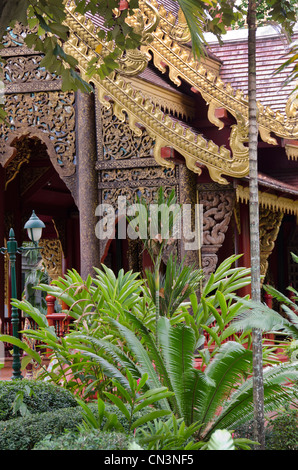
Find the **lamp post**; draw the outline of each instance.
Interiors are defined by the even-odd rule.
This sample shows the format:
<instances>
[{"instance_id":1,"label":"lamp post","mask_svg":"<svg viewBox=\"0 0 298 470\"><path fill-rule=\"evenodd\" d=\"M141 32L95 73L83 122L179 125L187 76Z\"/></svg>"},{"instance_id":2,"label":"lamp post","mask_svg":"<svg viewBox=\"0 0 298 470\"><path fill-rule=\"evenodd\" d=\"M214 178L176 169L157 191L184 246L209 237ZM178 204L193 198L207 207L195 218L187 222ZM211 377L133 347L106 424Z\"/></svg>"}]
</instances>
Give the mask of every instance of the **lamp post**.
<instances>
[{"instance_id":1,"label":"lamp post","mask_svg":"<svg viewBox=\"0 0 298 470\"><path fill-rule=\"evenodd\" d=\"M26 223L24 227L27 230L28 236L35 246L31 247L25 247L21 246L19 247L15 238L14 230L11 227L9 234L9 238L7 242L7 247L0 248L1 254L8 254L10 262L11 292L11 299L17 299L16 272L16 254L23 254L25 251L39 249L38 244L40 237L41 239L42 230L45 226L43 222L37 217L33 210L31 217ZM13 361L12 366L13 372L12 379L22 379L21 370L21 365L19 348L14 345L13 348ZM12 322L13 336L18 339L19 333L19 321L18 308L13 306L12 305L11 322Z\"/></svg>"}]
</instances>

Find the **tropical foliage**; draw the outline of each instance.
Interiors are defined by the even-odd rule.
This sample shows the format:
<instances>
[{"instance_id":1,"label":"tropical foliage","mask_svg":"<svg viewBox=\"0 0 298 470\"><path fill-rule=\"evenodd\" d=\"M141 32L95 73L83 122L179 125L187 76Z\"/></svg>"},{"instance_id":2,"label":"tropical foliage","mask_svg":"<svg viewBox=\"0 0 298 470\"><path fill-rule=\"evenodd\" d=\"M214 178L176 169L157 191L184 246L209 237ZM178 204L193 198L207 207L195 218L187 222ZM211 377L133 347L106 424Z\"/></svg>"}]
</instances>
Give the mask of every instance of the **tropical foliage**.
<instances>
[{"instance_id":1,"label":"tropical foliage","mask_svg":"<svg viewBox=\"0 0 298 470\"><path fill-rule=\"evenodd\" d=\"M248 331L252 328L256 328L264 332L277 332L291 338L294 341L298 341L298 322L297 315L298 307L297 303L298 297L298 292L294 287L290 286L286 289L289 293L288 296L279 291L271 285L265 285L263 289L277 301L282 313L279 313L278 309L274 310L263 303L257 304L251 302L247 303L245 299L244 302L248 308L245 311L237 316L234 322L234 326L237 330ZM292 257L295 262L298 262L298 256L292 253Z\"/></svg>"},{"instance_id":2,"label":"tropical foliage","mask_svg":"<svg viewBox=\"0 0 298 470\"><path fill-rule=\"evenodd\" d=\"M68 389L76 396L84 415L83 430L99 429L105 419L105 430L124 431L117 416L106 412L105 403L113 402L126 421L129 432L136 431L141 442L152 448L164 448L197 449L213 443L214 433L223 429L231 431L254 417L254 389L252 375L251 324L239 334L239 318L257 310L257 306L247 297L240 298L235 294L250 283L250 270L234 266L239 257L234 255L226 259L205 281L201 270L182 265L172 252L162 269L163 252L171 237L162 235L161 225L157 225L154 243L148 243L149 237L144 236L144 246L152 257L152 270L147 270L144 279L138 273L119 271L117 276L109 267L95 268L95 277L89 276L85 282L74 269L50 284L42 284L35 287L67 305L64 316L70 321L67 333L61 337L43 314L27 300L15 300L11 303L32 319L38 327L22 333L36 344L33 350L23 341L3 335L0 339L17 345L40 365L40 379L46 379ZM294 363L282 364L274 364L264 370L265 411L272 411L281 404L296 400L296 388L285 385L297 380L298 371ZM165 199L160 190L157 196L160 204L168 210L177 201L172 193ZM85 401L96 398L98 404L96 418ZM48 369L42 365L42 354L46 354L51 361ZM264 363L271 364L271 358L264 349ZM238 440L238 448L245 448L250 444ZM141 213L148 220L148 210ZM140 417L139 411L149 410ZM170 224L173 229L174 216ZM224 445L230 446L228 439Z\"/></svg>"},{"instance_id":3,"label":"tropical foliage","mask_svg":"<svg viewBox=\"0 0 298 470\"><path fill-rule=\"evenodd\" d=\"M129 422L131 430L144 424L154 426L155 420L170 413L189 429L195 429L195 439L207 443L213 432L222 429L231 430L253 417L252 351L247 348L249 334L236 336L236 331L230 323L237 314L247 308L246 301L235 297L235 290L250 281L247 269L231 267L236 257L232 257L223 263L204 286L200 300L192 298L192 302L183 301L170 316L166 312L155 321L155 306L144 280L138 278L136 273L120 271L118 277L106 267L96 270L97 276L84 282L76 272L72 271L52 284L38 287L64 301L70 308L65 314L73 317L69 333L63 338L58 337L53 327L49 327L46 317L27 301L14 301L14 305L31 316L38 325L37 329L26 331L26 335L39 342L40 347L51 352L52 365L49 371L45 369L41 375L81 396L80 400L97 395L100 403L111 400L121 411ZM290 364L270 366L264 371L265 409L270 412L281 404L295 399L296 389L284 386L287 382L297 380L297 368ZM141 422L134 422L134 412L147 405L154 408ZM41 364L41 356L20 342L19 346ZM199 366L195 367L195 354L202 359ZM1 340L15 342L13 338L2 336ZM204 332L209 335L209 348L205 340ZM113 416L109 422L115 425ZM188 309L192 305L193 315ZM236 340L230 340L232 335Z\"/></svg>"}]
</instances>

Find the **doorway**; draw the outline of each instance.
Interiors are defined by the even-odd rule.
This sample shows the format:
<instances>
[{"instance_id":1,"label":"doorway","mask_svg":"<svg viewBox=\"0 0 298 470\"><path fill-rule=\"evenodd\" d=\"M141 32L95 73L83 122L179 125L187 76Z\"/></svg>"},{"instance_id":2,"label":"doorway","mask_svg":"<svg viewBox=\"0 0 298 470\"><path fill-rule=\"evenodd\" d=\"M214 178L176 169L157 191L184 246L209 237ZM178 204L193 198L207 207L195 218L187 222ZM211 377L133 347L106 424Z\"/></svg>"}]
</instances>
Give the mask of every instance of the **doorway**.
<instances>
[{"instance_id":1,"label":"doorway","mask_svg":"<svg viewBox=\"0 0 298 470\"><path fill-rule=\"evenodd\" d=\"M30 217L34 209L36 214L45 224L40 244L41 248L40 253L50 281L59 275L63 275L68 269L80 270L80 247L79 212L71 192L54 167L49 157L46 144L36 137L25 135L16 139L11 145L14 149L14 154L4 167L4 181L2 191L2 205L1 224L3 228L1 242L5 244L11 227L14 229L16 239L19 245L29 243L26 232L23 228L25 223ZM8 261L1 259L4 281L1 285L0 317L3 325L10 314L8 271ZM17 255L17 281L18 297L20 298L24 291L26 275L30 269L34 268L28 259ZM36 261L40 262L40 256Z\"/></svg>"}]
</instances>

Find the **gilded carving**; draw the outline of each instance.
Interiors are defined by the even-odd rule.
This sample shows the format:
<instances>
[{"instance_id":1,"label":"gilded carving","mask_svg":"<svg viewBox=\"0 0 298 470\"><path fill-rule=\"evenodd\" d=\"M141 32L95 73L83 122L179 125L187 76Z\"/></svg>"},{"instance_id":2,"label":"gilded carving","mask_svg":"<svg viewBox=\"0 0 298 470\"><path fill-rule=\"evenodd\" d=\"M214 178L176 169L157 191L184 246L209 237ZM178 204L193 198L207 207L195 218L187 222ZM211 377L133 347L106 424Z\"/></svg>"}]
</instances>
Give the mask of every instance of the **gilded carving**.
<instances>
[{"instance_id":1,"label":"gilded carving","mask_svg":"<svg viewBox=\"0 0 298 470\"><path fill-rule=\"evenodd\" d=\"M174 120L148 99L146 99L119 75L113 74L103 80L96 77L92 78L98 93L98 99L104 106L109 107L113 106L113 112L119 120L124 120L124 112L128 115L130 126L137 136L141 134L140 126L144 127L151 138L155 140L154 157L161 166L173 168L173 163L161 158L161 149L168 146L172 147L185 157L185 161L188 168L197 174L201 174L201 167L197 164L204 164L208 169L213 180L222 184L227 184L227 180L221 175L240 176L246 175L248 171L248 160L234 159L229 150L223 146L219 147L214 142L206 140L203 136L194 132L189 128ZM71 31L68 42L64 46L64 50L77 58L82 75L86 78L87 65L90 59L95 53L96 46L99 42L94 32L90 32L85 24L85 19L75 16L70 10L66 22ZM108 96L111 101L106 101Z\"/></svg>"},{"instance_id":2,"label":"gilded carving","mask_svg":"<svg viewBox=\"0 0 298 470\"><path fill-rule=\"evenodd\" d=\"M226 190L220 191L199 191L199 201L203 206L203 244L208 245L222 245L225 238L225 234L227 230L234 206L234 193Z\"/></svg>"},{"instance_id":3,"label":"gilded carving","mask_svg":"<svg viewBox=\"0 0 298 470\"><path fill-rule=\"evenodd\" d=\"M101 176L101 182L127 182L129 183L133 181L137 182L140 180L153 180L165 178L174 177L174 169L165 169L161 167L147 167L143 168L121 169L115 169L102 171Z\"/></svg>"},{"instance_id":4,"label":"gilded carving","mask_svg":"<svg viewBox=\"0 0 298 470\"><path fill-rule=\"evenodd\" d=\"M155 202L159 186L163 186L165 196L175 187L177 191L178 177L178 167L170 168L158 166L153 156L154 142L145 129L140 129L140 135L136 135L130 126L126 113L115 116L112 106L108 107L101 106L97 113L100 123L102 150L98 155L96 167L98 174L99 201L113 206L117 215L118 197L125 197L128 205L137 202L137 197L146 199L150 203ZM128 258L130 267L139 272L141 250L136 242L129 243ZM100 240L100 254L101 260L107 255L109 240Z\"/></svg>"},{"instance_id":5,"label":"gilded carving","mask_svg":"<svg viewBox=\"0 0 298 470\"><path fill-rule=\"evenodd\" d=\"M158 191L158 187L145 187L139 186L136 188L130 188L126 186L119 188L110 188L102 189L102 202L113 205L115 210L118 208L117 202L119 197L126 197L127 204L132 204L136 202L138 197L143 198L149 203L155 203ZM167 187L163 187L165 196L169 194L173 188L171 185Z\"/></svg>"},{"instance_id":6,"label":"gilded carving","mask_svg":"<svg viewBox=\"0 0 298 470\"><path fill-rule=\"evenodd\" d=\"M31 155L31 150L28 145L28 143L26 140L20 143L25 145L21 145L20 151L17 151L16 156L9 162L5 168L5 189L7 189L8 184L14 179L19 172L22 165L29 162Z\"/></svg>"},{"instance_id":7,"label":"gilded carving","mask_svg":"<svg viewBox=\"0 0 298 470\"><path fill-rule=\"evenodd\" d=\"M268 259L274 248L276 239L278 235L280 227L284 214L281 212L276 212L266 208L261 208L259 212L260 224L260 269L261 275L265 276L268 268Z\"/></svg>"},{"instance_id":8,"label":"gilded carving","mask_svg":"<svg viewBox=\"0 0 298 470\"><path fill-rule=\"evenodd\" d=\"M14 48L19 47L24 45L24 36L26 35L26 31L28 31L28 28L24 28L18 21L13 28L8 28L5 36L3 40L3 46L6 48Z\"/></svg>"},{"instance_id":9,"label":"gilded carving","mask_svg":"<svg viewBox=\"0 0 298 470\"><path fill-rule=\"evenodd\" d=\"M3 76L3 80L6 85L13 83L23 84L23 83L34 80L45 80L50 81L56 78L55 76L49 73L44 67L40 67L40 63L43 56L35 54L36 55L20 56L15 57L15 56L6 58L6 62L3 68L4 73Z\"/></svg>"},{"instance_id":10,"label":"gilded carving","mask_svg":"<svg viewBox=\"0 0 298 470\"><path fill-rule=\"evenodd\" d=\"M298 161L298 142L296 141L292 141L287 140L286 142L285 140L285 148L286 154L289 160Z\"/></svg>"},{"instance_id":11,"label":"gilded carving","mask_svg":"<svg viewBox=\"0 0 298 470\"><path fill-rule=\"evenodd\" d=\"M270 209L273 211L277 211L289 214L298 215L298 201L289 198L277 196L277 195L265 192L259 191L259 206L265 208ZM247 203L249 202L249 187L244 187L240 185L237 185L236 192L236 197L238 202L242 202Z\"/></svg>"},{"instance_id":12,"label":"gilded carving","mask_svg":"<svg viewBox=\"0 0 298 470\"><path fill-rule=\"evenodd\" d=\"M63 254L61 241L58 239L41 239L39 243L41 255L48 274L52 280L56 279L60 276L62 276L62 258Z\"/></svg>"},{"instance_id":13,"label":"gilded carving","mask_svg":"<svg viewBox=\"0 0 298 470\"><path fill-rule=\"evenodd\" d=\"M140 91L144 98L152 101L155 106L159 106L165 112L179 119L190 121L195 117L195 105L192 98L177 91L169 90L165 88L161 88L153 83L150 83L137 77L128 79L132 85L134 90Z\"/></svg>"},{"instance_id":14,"label":"gilded carving","mask_svg":"<svg viewBox=\"0 0 298 470\"><path fill-rule=\"evenodd\" d=\"M142 37L141 44L149 44L153 39L152 31L154 31L158 24L160 19L157 9L150 3L145 0L145 3L152 12L151 21L145 24L145 19L140 10L135 10L134 16L127 17L127 23L133 27L135 33L140 35ZM139 75L147 66L150 56L139 49L128 50L119 58L119 67L118 71L123 74L129 76Z\"/></svg>"},{"instance_id":15,"label":"gilded carving","mask_svg":"<svg viewBox=\"0 0 298 470\"><path fill-rule=\"evenodd\" d=\"M201 62L195 61L189 49L181 44L178 38L173 35L171 37L167 23L167 13L161 5L159 8L160 20L160 24L153 33L154 39L149 45L142 46L142 50L152 54L155 66L164 74L168 66L170 79L178 86L180 86L181 78L187 82L201 93L204 99L214 108L224 108L228 111L237 119L237 115L245 117L245 121L248 122L248 100L241 90L233 88L230 83L224 83L216 73L210 73L206 65ZM276 140L271 134L284 138L293 139L297 138L298 132L297 98L295 94L291 94L289 98L288 102L284 111L282 110L274 112L270 107L265 107L260 103L258 103L258 118L261 138L272 145L276 145ZM152 15L142 0L140 0L140 8L144 15ZM154 0L152 4L157 5Z\"/></svg>"}]
</instances>

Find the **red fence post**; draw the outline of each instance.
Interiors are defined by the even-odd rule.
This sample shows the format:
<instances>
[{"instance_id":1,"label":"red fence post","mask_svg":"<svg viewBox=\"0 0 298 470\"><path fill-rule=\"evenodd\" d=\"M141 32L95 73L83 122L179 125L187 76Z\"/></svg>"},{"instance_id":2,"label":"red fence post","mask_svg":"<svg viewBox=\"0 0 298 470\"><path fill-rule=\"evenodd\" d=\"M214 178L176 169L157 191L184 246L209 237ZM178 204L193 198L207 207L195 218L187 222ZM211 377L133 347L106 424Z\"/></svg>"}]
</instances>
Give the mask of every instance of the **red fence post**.
<instances>
[{"instance_id":1,"label":"red fence post","mask_svg":"<svg viewBox=\"0 0 298 470\"><path fill-rule=\"evenodd\" d=\"M56 298L54 296L48 295L47 295L45 299L47 304L47 316L55 313L55 304Z\"/></svg>"}]
</instances>

